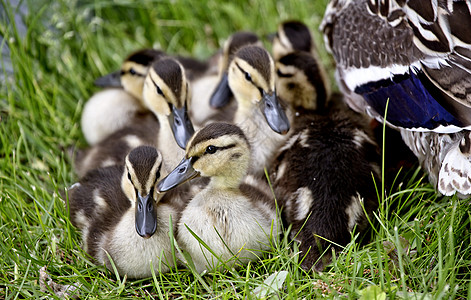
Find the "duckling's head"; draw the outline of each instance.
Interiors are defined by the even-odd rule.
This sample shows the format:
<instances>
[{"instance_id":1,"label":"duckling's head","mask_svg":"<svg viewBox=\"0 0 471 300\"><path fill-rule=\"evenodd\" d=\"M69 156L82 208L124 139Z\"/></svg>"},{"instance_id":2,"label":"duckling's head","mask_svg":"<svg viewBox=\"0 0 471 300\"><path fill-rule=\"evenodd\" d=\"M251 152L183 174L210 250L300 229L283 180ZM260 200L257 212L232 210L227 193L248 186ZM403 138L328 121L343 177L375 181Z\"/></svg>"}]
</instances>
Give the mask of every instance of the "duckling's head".
<instances>
[{"instance_id":1,"label":"duckling's head","mask_svg":"<svg viewBox=\"0 0 471 300\"><path fill-rule=\"evenodd\" d=\"M297 51L312 52L313 43L311 33L308 27L302 22L293 20L294 21L286 21L282 23L278 26L278 30L273 40L272 50L275 61L276 60L285 55L292 52Z\"/></svg>"},{"instance_id":2,"label":"duckling's head","mask_svg":"<svg viewBox=\"0 0 471 300\"><path fill-rule=\"evenodd\" d=\"M276 63L277 76L276 85L277 91L280 97L292 107L300 107L313 110L321 110L326 107L327 95L326 87L324 84L325 81L322 76L322 72L320 72L318 63L313 56L306 52L301 52L297 51L281 57Z\"/></svg>"},{"instance_id":3,"label":"duckling's head","mask_svg":"<svg viewBox=\"0 0 471 300\"><path fill-rule=\"evenodd\" d=\"M156 183L160 179L162 163L162 156L154 147L146 146L140 146L135 148L126 156L125 163L125 168L121 183L123 191L135 209L135 220L136 230L139 235L145 238L151 237L155 232L157 225L156 203L160 200L160 195L155 188Z\"/></svg>"},{"instance_id":4,"label":"duckling's head","mask_svg":"<svg viewBox=\"0 0 471 300\"><path fill-rule=\"evenodd\" d=\"M143 49L130 54L124 61L120 71L114 72L99 78L95 82L96 86L111 87L121 87L132 95L138 99L142 99L143 84L149 68L151 66L152 62L164 56L164 52L153 49Z\"/></svg>"},{"instance_id":5,"label":"duckling's head","mask_svg":"<svg viewBox=\"0 0 471 300\"><path fill-rule=\"evenodd\" d=\"M283 134L287 133L290 125L285 113L278 101L275 86L275 68L273 60L267 51L259 46L246 46L237 51L229 67L228 74L229 85L238 103L238 112L251 113L258 106L261 110L268 124L275 132Z\"/></svg>"},{"instance_id":6,"label":"duckling's head","mask_svg":"<svg viewBox=\"0 0 471 300\"><path fill-rule=\"evenodd\" d=\"M229 101L232 96L228 83L227 73L228 67L233 58L234 54L242 47L248 45L256 45L263 46L257 35L251 32L235 32L224 44L223 49L223 53L219 61L219 73L221 78L213 93L210 98L210 106L214 108L220 108L226 105Z\"/></svg>"},{"instance_id":7,"label":"duckling's head","mask_svg":"<svg viewBox=\"0 0 471 300\"><path fill-rule=\"evenodd\" d=\"M190 104L191 95L189 85L187 81L184 68L178 61L172 58L164 58L153 63L146 77L143 92L145 105L156 115L161 123L168 122L173 132L176 142L184 150L187 142L194 132L193 126L188 116L187 111Z\"/></svg>"},{"instance_id":8,"label":"duckling's head","mask_svg":"<svg viewBox=\"0 0 471 300\"><path fill-rule=\"evenodd\" d=\"M247 172L250 161L250 145L242 130L238 126L226 123L211 123L197 132L188 143L185 156L178 166L161 181L158 185L159 191L166 191L173 188L186 181L198 176L211 177L211 185L221 188L237 188Z\"/></svg>"}]
</instances>

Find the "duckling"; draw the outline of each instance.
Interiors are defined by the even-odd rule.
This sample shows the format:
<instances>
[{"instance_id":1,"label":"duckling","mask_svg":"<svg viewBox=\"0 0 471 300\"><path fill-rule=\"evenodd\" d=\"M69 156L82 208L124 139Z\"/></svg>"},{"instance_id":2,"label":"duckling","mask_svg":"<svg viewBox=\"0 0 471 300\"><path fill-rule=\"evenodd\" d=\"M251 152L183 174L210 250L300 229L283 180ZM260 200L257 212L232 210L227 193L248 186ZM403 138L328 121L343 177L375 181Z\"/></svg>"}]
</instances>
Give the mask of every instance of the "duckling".
<instances>
[{"instance_id":1,"label":"duckling","mask_svg":"<svg viewBox=\"0 0 471 300\"><path fill-rule=\"evenodd\" d=\"M257 46L249 45L238 50L229 66L228 73L228 79L229 85L238 105L234 121L242 129L252 145L252 160L250 173L256 176L263 175L264 167L268 167L275 153L286 139L286 134L289 130L290 126L289 121L284 110L281 106L275 90L275 68L273 60L266 50Z\"/></svg>"},{"instance_id":2,"label":"duckling","mask_svg":"<svg viewBox=\"0 0 471 300\"><path fill-rule=\"evenodd\" d=\"M292 226L291 237L300 243L299 247L304 257L301 264L303 268L321 271L330 260L332 247L339 251L338 245L345 245L350 241L351 233L355 227L358 232L366 228L367 222L365 211L369 216L378 206L376 190L375 186L380 182L379 152L366 118L347 110L331 110L327 113L317 111L316 101L323 103L325 99L325 89L319 79L318 64L310 54L303 52L294 52L280 58L277 64L280 72L277 82L278 91L296 113L292 126L291 138L280 149L270 171L270 176L276 196L282 208L282 216L284 221ZM324 94L323 98L316 97Z\"/></svg>"},{"instance_id":3,"label":"duckling","mask_svg":"<svg viewBox=\"0 0 471 300\"><path fill-rule=\"evenodd\" d=\"M94 258L97 263L104 264L109 270L113 270L112 263L121 275L126 275L131 278L142 278L152 276L151 264L156 273L167 272L174 264L172 257L172 244L169 238L169 232L176 229L175 224L179 217L179 213L185 204L184 197L180 198L174 193L163 195L158 193L155 185L161 177L162 157L158 150L149 146L139 146L131 151L126 157L124 164L93 170L69 189L69 205L71 223L82 231L83 249ZM175 221L170 228L169 217Z\"/></svg>"},{"instance_id":4,"label":"duckling","mask_svg":"<svg viewBox=\"0 0 471 300\"><path fill-rule=\"evenodd\" d=\"M292 225L291 237L300 242L299 248L305 257L301 264L302 268L321 271L330 260L330 248L340 249L335 245L345 245L350 241L351 233L355 227L357 232L366 228L367 220L363 207L369 216L378 206L375 184L380 182L377 146L368 129L357 116L353 117L339 111L328 116L316 115L305 116L304 121L309 122L304 126L295 126L293 135L280 150L272 166L271 178L277 198L282 208L284 221Z\"/></svg>"},{"instance_id":5,"label":"duckling","mask_svg":"<svg viewBox=\"0 0 471 300\"><path fill-rule=\"evenodd\" d=\"M193 92L192 102L193 104L190 109L191 118L197 128L200 128L209 123L218 121L231 122L233 120L237 104L232 100L232 93L228 85L227 78L227 72L228 66L235 52L244 45L255 44L262 46L256 34L249 32L237 32L230 36L228 40L224 43L221 53L218 57L218 74L214 74L207 76L203 76L191 83ZM207 91L212 91L211 95Z\"/></svg>"},{"instance_id":6,"label":"duckling","mask_svg":"<svg viewBox=\"0 0 471 300\"><path fill-rule=\"evenodd\" d=\"M208 73L212 74L217 72L214 67L214 61L218 56L210 58L208 61L201 61L190 57L178 56L171 56L160 50L152 49L141 49L129 55L125 60L120 70L98 78L95 82L96 86L109 87L121 87L138 99L143 99L142 92L145 77L149 68L152 63L161 58L168 57L172 57L178 61L186 70L188 80L192 81Z\"/></svg>"},{"instance_id":7,"label":"duckling","mask_svg":"<svg viewBox=\"0 0 471 300\"><path fill-rule=\"evenodd\" d=\"M119 71L116 71L101 77L95 80L95 85L103 87L118 87L122 88L139 100L142 100L142 92L145 79L149 68L153 62L165 56L165 52L154 49L141 49L130 54L124 61Z\"/></svg>"},{"instance_id":8,"label":"duckling","mask_svg":"<svg viewBox=\"0 0 471 300\"><path fill-rule=\"evenodd\" d=\"M94 145L112 133L133 123L139 122L139 118L149 113L144 103L142 92L145 78L151 64L155 61L168 56L163 51L152 49L141 49L129 55L124 61L120 70L99 78L94 82L98 86L107 87L108 89L99 92L92 97L86 104L83 111L81 125L85 138L90 145ZM206 62L201 61L188 57L178 56L174 57L184 66L189 81L198 80L217 73L214 66L217 55L216 58L211 58ZM196 82L195 86L200 86Z\"/></svg>"},{"instance_id":9,"label":"duckling","mask_svg":"<svg viewBox=\"0 0 471 300\"><path fill-rule=\"evenodd\" d=\"M277 61L282 57L293 52L298 51L307 52L313 57L315 62L321 62L317 48L310 30L303 22L295 20L289 20L279 24L277 32L274 37L272 43L272 51L274 60ZM318 92L326 92L326 99L329 100L331 96L331 87L329 78L326 69L322 63L316 63L316 69L320 77L315 80L321 80L324 87L324 91L319 90Z\"/></svg>"},{"instance_id":10,"label":"duckling","mask_svg":"<svg viewBox=\"0 0 471 300\"><path fill-rule=\"evenodd\" d=\"M162 56L163 52L157 50L145 49L133 53L124 60L121 70L100 78L95 81L95 85L107 87L107 89L97 92L88 100L83 109L81 117L81 126L83 134L88 144L92 146L97 144L108 136L114 132L134 123L139 122L139 119L149 113L143 104L142 99L142 90L145 77L148 69L152 62Z\"/></svg>"},{"instance_id":11,"label":"duckling","mask_svg":"<svg viewBox=\"0 0 471 300\"><path fill-rule=\"evenodd\" d=\"M288 103L287 112L291 124L298 123L302 124L304 121L303 114L327 114L341 110L350 110L343 99L343 95L339 93L334 93L330 99L327 100L324 85L323 87L322 75L318 67L319 63L309 54L305 52L293 52L282 57L276 62L277 76L277 90L279 95ZM409 168L416 162L416 158L403 141L399 132L391 128L386 128L386 139L388 146L384 151L384 176L386 185L390 187L398 180L398 173L400 169ZM374 140L381 141L383 137L383 130L382 126L378 126L379 122L375 121L370 123L370 127L374 130ZM356 113L349 112L350 116Z\"/></svg>"},{"instance_id":12,"label":"duckling","mask_svg":"<svg viewBox=\"0 0 471 300\"><path fill-rule=\"evenodd\" d=\"M360 112L369 114L383 123L385 115L387 124L401 131L403 139L415 154L428 174L430 182L441 194L468 197L471 192L471 146L469 142L471 134L471 76L471 42L470 38L471 18L471 7L468 1L422 1L419 6L418 1L380 1L354 0L350 1L333 1L328 5L321 26L327 46L337 63L336 77L350 107Z\"/></svg>"},{"instance_id":13,"label":"duckling","mask_svg":"<svg viewBox=\"0 0 471 300\"><path fill-rule=\"evenodd\" d=\"M176 60L172 58L165 58L154 63L151 67L145 80L143 91L144 102L149 109L154 113L158 120L160 125L160 129L157 139L157 145L163 155L166 170L172 170L179 162L179 158L183 155L187 142L194 133L194 129L191 121L188 115L188 107L190 107L191 97L191 93L190 86L186 78L185 70L181 64Z\"/></svg>"},{"instance_id":14,"label":"duckling","mask_svg":"<svg viewBox=\"0 0 471 300\"><path fill-rule=\"evenodd\" d=\"M198 272L215 269L219 260L226 262L235 256L238 262L244 264L257 258L261 251L269 249L272 237L277 234L276 209L274 199L269 197L257 187L242 183L247 173L251 159L249 142L240 128L231 124L215 122L208 125L196 132L188 143L184 159L174 170L158 183L158 191L165 192L188 180L199 176L210 177L210 182L206 187L192 198L181 214L178 224L177 239L179 246L190 254ZM213 253L209 253L190 232L193 232L211 248Z\"/></svg>"},{"instance_id":15,"label":"duckling","mask_svg":"<svg viewBox=\"0 0 471 300\"><path fill-rule=\"evenodd\" d=\"M144 104L153 114L144 116L134 123L116 132L78 156L75 164L78 175L82 176L92 169L117 164L122 164L125 156L131 149L140 145L151 145L158 146L164 158L164 173L169 171L178 164L179 155L183 155L186 142L194 132L192 124L188 117L187 109L191 95L184 68L175 60L171 58L163 58L153 63L146 77L143 89Z\"/></svg>"},{"instance_id":16,"label":"duckling","mask_svg":"<svg viewBox=\"0 0 471 300\"><path fill-rule=\"evenodd\" d=\"M214 90L210 98L210 106L214 108L220 108L228 104L232 97L232 93L229 86L228 81L228 69L231 62L235 53L242 47L248 45L256 45L261 47L262 44L257 35L251 32L245 32L237 32L230 36L230 38L224 43L223 50L223 54L219 62L219 74L220 78L219 82L217 86Z\"/></svg>"}]
</instances>

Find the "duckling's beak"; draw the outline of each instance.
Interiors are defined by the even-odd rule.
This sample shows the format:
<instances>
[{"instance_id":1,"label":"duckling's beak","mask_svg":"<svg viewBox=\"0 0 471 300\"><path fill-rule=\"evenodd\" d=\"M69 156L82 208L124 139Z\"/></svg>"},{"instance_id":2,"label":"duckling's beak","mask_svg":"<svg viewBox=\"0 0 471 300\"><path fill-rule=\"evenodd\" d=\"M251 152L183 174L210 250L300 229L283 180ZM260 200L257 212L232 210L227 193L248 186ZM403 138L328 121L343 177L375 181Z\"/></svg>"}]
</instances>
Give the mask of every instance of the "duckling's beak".
<instances>
[{"instance_id":1,"label":"duckling's beak","mask_svg":"<svg viewBox=\"0 0 471 300\"><path fill-rule=\"evenodd\" d=\"M104 87L122 87L121 81L120 77L121 71L117 71L101 77L95 80L94 84L97 86Z\"/></svg>"},{"instance_id":2,"label":"duckling's beak","mask_svg":"<svg viewBox=\"0 0 471 300\"><path fill-rule=\"evenodd\" d=\"M221 108L228 104L232 96L232 92L229 86L228 81L228 73L226 72L225 71L221 79L216 88L211 96L210 101L210 106L213 108Z\"/></svg>"},{"instance_id":3,"label":"duckling's beak","mask_svg":"<svg viewBox=\"0 0 471 300\"><path fill-rule=\"evenodd\" d=\"M276 132L281 134L285 134L289 131L290 127L289 121L285 113L278 100L275 92L269 94L263 91L262 100L262 106L261 108L267 122L271 129Z\"/></svg>"},{"instance_id":4,"label":"duckling's beak","mask_svg":"<svg viewBox=\"0 0 471 300\"><path fill-rule=\"evenodd\" d=\"M186 105L182 108L179 109L172 105L172 111L169 116L169 120L174 137L176 142L182 149L186 148L187 141L192 137L195 132L191 121L188 116Z\"/></svg>"},{"instance_id":5,"label":"duckling's beak","mask_svg":"<svg viewBox=\"0 0 471 300\"><path fill-rule=\"evenodd\" d=\"M139 235L144 238L149 238L155 233L157 225L157 218L156 211L154 205L154 200L149 193L147 196L141 196L139 192L138 194L135 213L135 222L136 230Z\"/></svg>"},{"instance_id":6,"label":"duckling's beak","mask_svg":"<svg viewBox=\"0 0 471 300\"><path fill-rule=\"evenodd\" d=\"M184 158L175 169L171 172L163 179L158 183L157 187L159 192L165 192L187 181L199 176L199 173L193 168L192 163L192 158Z\"/></svg>"}]
</instances>

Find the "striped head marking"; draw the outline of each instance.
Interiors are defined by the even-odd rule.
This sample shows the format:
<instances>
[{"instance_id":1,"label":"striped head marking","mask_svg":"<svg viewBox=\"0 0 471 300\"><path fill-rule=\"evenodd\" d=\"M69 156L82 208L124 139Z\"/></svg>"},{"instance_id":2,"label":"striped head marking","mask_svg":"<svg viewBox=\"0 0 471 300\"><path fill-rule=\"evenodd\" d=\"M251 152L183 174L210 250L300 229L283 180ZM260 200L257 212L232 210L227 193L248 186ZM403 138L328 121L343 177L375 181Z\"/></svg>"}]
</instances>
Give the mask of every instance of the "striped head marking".
<instances>
[{"instance_id":1,"label":"striped head marking","mask_svg":"<svg viewBox=\"0 0 471 300\"><path fill-rule=\"evenodd\" d=\"M259 108L262 112L266 121L272 130L281 134L286 134L290 127L288 119L278 100L275 88L275 68L273 60L266 50L257 46L246 46L237 51L236 55L229 68L228 77L229 85L238 103L238 107L236 115L236 120L254 116L254 109Z\"/></svg>"},{"instance_id":2,"label":"striped head marking","mask_svg":"<svg viewBox=\"0 0 471 300\"><path fill-rule=\"evenodd\" d=\"M189 87L183 66L177 61L171 58L167 58L156 61L152 65L145 80L144 91L144 100L146 104L154 113L169 116L173 106L177 108L182 108L190 105L190 101L191 97Z\"/></svg>"},{"instance_id":3,"label":"striped head marking","mask_svg":"<svg viewBox=\"0 0 471 300\"><path fill-rule=\"evenodd\" d=\"M263 93L270 94L275 93L275 69L273 60L266 50L260 47L251 45L252 46L246 46L237 51L234 58L229 67L228 74L229 85L239 104L252 105L258 103L263 98Z\"/></svg>"},{"instance_id":4,"label":"striped head marking","mask_svg":"<svg viewBox=\"0 0 471 300\"><path fill-rule=\"evenodd\" d=\"M242 130L237 126L226 123L211 123L197 132L189 142L187 148L185 157L190 160L194 169L202 176L215 177L219 178L222 183L227 186L238 186L239 182L247 172L250 160L250 145Z\"/></svg>"},{"instance_id":5,"label":"striped head marking","mask_svg":"<svg viewBox=\"0 0 471 300\"><path fill-rule=\"evenodd\" d=\"M153 63L146 78L144 86L144 101L149 109L156 114L160 123L169 122L172 131L176 142L180 147L184 149L188 140L195 133L187 112L190 104L191 95L189 85L187 81L184 68L179 62L171 58L166 58Z\"/></svg>"},{"instance_id":6,"label":"striped head marking","mask_svg":"<svg viewBox=\"0 0 471 300\"><path fill-rule=\"evenodd\" d=\"M211 123L195 133L188 143L185 156L177 167L158 183L158 189L161 191L167 191L181 184L198 176L203 176L211 178L210 186L215 186L225 189L238 188L243 178L247 172L250 160L250 146L244 134L240 128L234 125L226 123Z\"/></svg>"},{"instance_id":7,"label":"striped head marking","mask_svg":"<svg viewBox=\"0 0 471 300\"><path fill-rule=\"evenodd\" d=\"M156 204L159 200L159 194L156 188L157 181L160 179L160 174L162 163L162 156L155 148L148 146L141 146L132 150L127 156L125 160L125 170L122 179L122 186L125 193L129 199L135 200L131 201L135 211L135 228L137 233L144 238L149 238L154 234L157 228L157 209Z\"/></svg>"},{"instance_id":8,"label":"striped head marking","mask_svg":"<svg viewBox=\"0 0 471 300\"><path fill-rule=\"evenodd\" d=\"M158 194L154 187L157 181L161 176L162 157L159 151L153 147L147 146L140 146L135 148L126 156L125 163L125 168L122 179L122 187L127 197L131 200L132 206L134 206L139 196L145 196L149 195L155 202L159 200Z\"/></svg>"}]
</instances>

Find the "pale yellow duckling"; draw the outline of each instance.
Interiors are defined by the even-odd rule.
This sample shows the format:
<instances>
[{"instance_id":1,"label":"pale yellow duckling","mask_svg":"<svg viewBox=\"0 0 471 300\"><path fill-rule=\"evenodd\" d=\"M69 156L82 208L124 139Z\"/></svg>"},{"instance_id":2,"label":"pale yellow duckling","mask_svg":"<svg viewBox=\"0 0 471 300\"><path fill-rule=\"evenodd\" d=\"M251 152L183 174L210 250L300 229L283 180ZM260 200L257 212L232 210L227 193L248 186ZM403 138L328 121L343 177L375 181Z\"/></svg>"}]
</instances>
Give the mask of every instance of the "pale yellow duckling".
<instances>
[{"instance_id":1,"label":"pale yellow duckling","mask_svg":"<svg viewBox=\"0 0 471 300\"><path fill-rule=\"evenodd\" d=\"M199 79L192 82L193 97L192 97L194 105L191 106L191 118L195 125L200 128L206 124L217 121L231 122L233 120L237 105L232 99L232 93L228 85L227 74L228 67L236 51L243 46L253 44L262 45L256 34L249 32L236 32L228 38L223 45L222 52L218 60L218 73L207 76L203 76Z\"/></svg>"},{"instance_id":2,"label":"pale yellow duckling","mask_svg":"<svg viewBox=\"0 0 471 300\"><path fill-rule=\"evenodd\" d=\"M164 158L165 172L177 165L188 140L194 132L191 122L186 112L191 95L184 68L175 60L171 58L164 58L153 63L147 75L143 89L144 103L151 113L141 117L138 121L116 132L78 156L75 163L78 175L82 176L91 169L123 163L124 158L131 149L140 145L151 145L158 146Z\"/></svg>"},{"instance_id":3,"label":"pale yellow duckling","mask_svg":"<svg viewBox=\"0 0 471 300\"><path fill-rule=\"evenodd\" d=\"M237 51L229 67L228 74L228 79L229 85L238 105L234 123L240 126L251 143L252 149L252 160L250 172L257 175L262 175L265 167L269 167L275 153L279 149L286 139L286 134L290 127L289 122L284 110L281 106L275 88L275 66L272 58L266 50L257 46L246 46Z\"/></svg>"},{"instance_id":4,"label":"pale yellow duckling","mask_svg":"<svg viewBox=\"0 0 471 300\"><path fill-rule=\"evenodd\" d=\"M184 150L188 140L190 139L194 132L193 126L188 114L188 107L190 107L191 97L191 91L190 86L186 78L185 70L181 64L176 60L172 58L165 58L154 63L150 69L146 78L143 90L143 96L145 104L155 115L159 121L160 127L159 133L157 139L157 145L162 153L166 170L171 170L179 163L180 159L184 154Z\"/></svg>"},{"instance_id":5,"label":"pale yellow duckling","mask_svg":"<svg viewBox=\"0 0 471 300\"><path fill-rule=\"evenodd\" d=\"M232 93L229 86L228 79L228 72L229 66L233 58L235 53L241 48L248 45L252 45L263 46L257 35L251 32L237 32L230 36L228 40L224 43L223 50L223 54L219 62L219 82L217 86L214 90L212 94L210 99L210 103L211 107L216 108L220 108L228 104L232 97Z\"/></svg>"},{"instance_id":6,"label":"pale yellow duckling","mask_svg":"<svg viewBox=\"0 0 471 300\"><path fill-rule=\"evenodd\" d=\"M178 232L177 239L180 247L189 253L198 272L214 269L221 262L226 262L225 267L230 267L236 262L230 261L235 256L240 265L256 259L265 250L270 249L270 242L277 233L276 211L275 200L269 197L257 187L242 183L246 175L251 161L250 146L242 130L237 126L225 123L212 123L197 132L188 143L185 156L179 165L166 177L158 185L159 191L163 192L171 189L186 181L198 176L209 177L211 182L191 200L182 212L178 225ZM212 249L216 256L203 247L190 231L191 230Z\"/></svg>"},{"instance_id":7,"label":"pale yellow duckling","mask_svg":"<svg viewBox=\"0 0 471 300\"><path fill-rule=\"evenodd\" d=\"M100 86L108 87L109 88L96 93L88 100L83 109L81 119L81 128L87 143L92 146L98 143L116 131L139 121L142 116L148 114L148 110L145 107L142 101L142 90L145 77L148 69L153 61L163 56L163 52L151 49L145 49L133 53L126 58L122 65L121 70L100 78L94 83Z\"/></svg>"}]
</instances>

